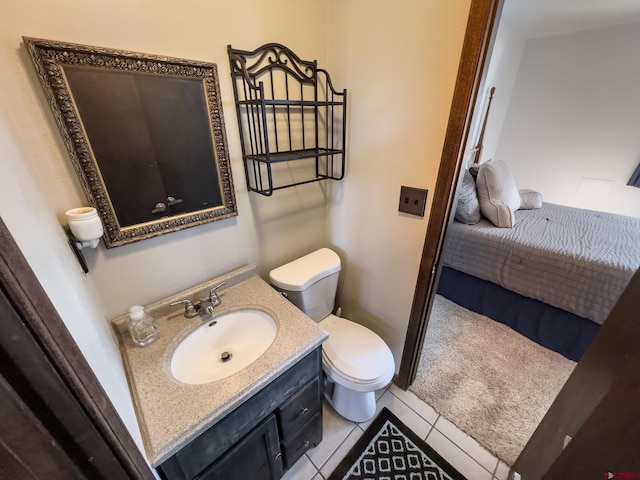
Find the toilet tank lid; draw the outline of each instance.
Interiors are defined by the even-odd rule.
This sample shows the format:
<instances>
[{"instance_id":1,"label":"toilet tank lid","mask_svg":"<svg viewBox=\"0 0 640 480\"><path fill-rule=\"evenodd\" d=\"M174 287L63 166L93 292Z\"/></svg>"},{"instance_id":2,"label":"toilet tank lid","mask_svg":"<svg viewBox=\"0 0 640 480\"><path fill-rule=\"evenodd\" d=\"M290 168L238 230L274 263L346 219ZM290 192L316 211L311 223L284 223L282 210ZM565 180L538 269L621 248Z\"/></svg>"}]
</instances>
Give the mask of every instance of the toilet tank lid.
<instances>
[{"instance_id":1,"label":"toilet tank lid","mask_svg":"<svg viewBox=\"0 0 640 480\"><path fill-rule=\"evenodd\" d=\"M269 275L271 283L275 286L282 289L292 291L302 291L314 283L329 275L340 271L341 265L339 256L335 252L328 248L322 248L318 250L286 264L271 271Z\"/></svg>"}]
</instances>

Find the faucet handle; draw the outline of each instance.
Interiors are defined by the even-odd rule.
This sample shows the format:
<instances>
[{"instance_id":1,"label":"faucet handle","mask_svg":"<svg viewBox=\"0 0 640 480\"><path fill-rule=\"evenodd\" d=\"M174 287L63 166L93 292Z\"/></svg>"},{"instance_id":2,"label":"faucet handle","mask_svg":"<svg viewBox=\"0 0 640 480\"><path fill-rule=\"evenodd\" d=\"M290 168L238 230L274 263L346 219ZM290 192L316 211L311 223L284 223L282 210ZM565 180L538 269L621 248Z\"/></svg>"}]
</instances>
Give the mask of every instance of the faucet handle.
<instances>
[{"instance_id":1,"label":"faucet handle","mask_svg":"<svg viewBox=\"0 0 640 480\"><path fill-rule=\"evenodd\" d=\"M226 282L222 282L212 287L209 293L209 300L211 304L215 307L221 303L221 301L218 295L217 290L226 284Z\"/></svg>"},{"instance_id":2,"label":"faucet handle","mask_svg":"<svg viewBox=\"0 0 640 480\"><path fill-rule=\"evenodd\" d=\"M190 318L194 317L194 316L198 315L199 305L194 305L192 301L188 299L185 299L174 302L169 305L172 306L178 305L184 303L185 305L185 317Z\"/></svg>"}]
</instances>

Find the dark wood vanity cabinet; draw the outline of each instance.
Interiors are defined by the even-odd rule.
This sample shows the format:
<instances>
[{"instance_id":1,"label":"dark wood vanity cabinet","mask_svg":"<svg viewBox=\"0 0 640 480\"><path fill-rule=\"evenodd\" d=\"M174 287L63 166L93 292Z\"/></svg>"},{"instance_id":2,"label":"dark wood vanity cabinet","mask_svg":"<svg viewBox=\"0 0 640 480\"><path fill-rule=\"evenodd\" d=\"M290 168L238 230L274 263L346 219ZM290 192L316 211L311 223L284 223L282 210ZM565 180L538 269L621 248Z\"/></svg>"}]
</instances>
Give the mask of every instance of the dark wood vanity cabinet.
<instances>
[{"instance_id":1,"label":"dark wood vanity cabinet","mask_svg":"<svg viewBox=\"0 0 640 480\"><path fill-rule=\"evenodd\" d=\"M322 439L322 412L321 403L322 387L321 348L319 347L284 372L272 382L157 467L160 477L167 480L255 479L260 480L278 479L309 449L319 444Z\"/></svg>"},{"instance_id":2,"label":"dark wood vanity cabinet","mask_svg":"<svg viewBox=\"0 0 640 480\"><path fill-rule=\"evenodd\" d=\"M282 450L286 468L290 468L308 449L319 444L322 439L322 419L321 400L319 395L320 389L320 377L315 377L279 408L279 414Z\"/></svg>"},{"instance_id":3,"label":"dark wood vanity cabinet","mask_svg":"<svg viewBox=\"0 0 640 480\"><path fill-rule=\"evenodd\" d=\"M282 477L283 467L282 455L280 451L276 416L272 414L227 452L217 461L203 472L196 476L196 480L240 479L269 480Z\"/></svg>"}]
</instances>

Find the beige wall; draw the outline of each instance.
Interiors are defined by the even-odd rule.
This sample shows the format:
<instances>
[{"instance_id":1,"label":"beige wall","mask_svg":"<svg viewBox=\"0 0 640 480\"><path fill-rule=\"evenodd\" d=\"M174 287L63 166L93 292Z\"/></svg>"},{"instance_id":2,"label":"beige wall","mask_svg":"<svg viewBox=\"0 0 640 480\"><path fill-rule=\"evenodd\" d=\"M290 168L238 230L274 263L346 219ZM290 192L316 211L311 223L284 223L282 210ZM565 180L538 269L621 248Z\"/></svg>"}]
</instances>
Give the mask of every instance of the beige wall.
<instances>
[{"instance_id":1,"label":"beige wall","mask_svg":"<svg viewBox=\"0 0 640 480\"><path fill-rule=\"evenodd\" d=\"M335 84L349 87L350 102L348 139L349 149L347 177L342 183L332 185L330 243L340 251L347 264L342 276L341 301L345 315L370 327L384 338L391 347L399 367L428 218L428 213L423 219L398 213L400 185L429 189L427 211L430 206L441 154L470 2L466 0L447 2L412 0L393 2L381 0L329 0L329 64Z\"/></svg>"},{"instance_id":2,"label":"beige wall","mask_svg":"<svg viewBox=\"0 0 640 480\"><path fill-rule=\"evenodd\" d=\"M20 88L20 98L11 97L8 108L14 111L27 136L24 143L38 144L37 161L39 188L49 197L47 202L59 218L67 208L86 203L34 74L20 42L20 35L33 36L214 62L218 65L228 141L239 211L238 217L131 245L110 250L102 248L87 254L91 269L90 276L103 302L107 316L111 317L125 312L131 304L147 303L242 264L258 261L263 269L274 265L291 254L290 249L297 253L323 244L326 236L324 219L326 215L325 198L319 184L302 189L288 190L269 199L246 193L226 49L227 44L249 49L270 41L278 41L290 47L304 58L316 58L326 66L326 5L321 2L283 0L266 3L258 0L214 2L108 2L109 7L73 1L49 6L41 2L23 3L5 18L9 25L3 30L13 71L10 88ZM29 132L35 126L40 132ZM292 29L291 25L305 25Z\"/></svg>"},{"instance_id":3,"label":"beige wall","mask_svg":"<svg viewBox=\"0 0 640 480\"><path fill-rule=\"evenodd\" d=\"M540 191L544 200L552 203L640 217L640 189L626 185L640 160L637 118L640 107L640 92L637 87L640 74L640 58L636 52L640 37L640 22L544 38L528 39L525 45L497 147L495 157L508 163L519 188L529 188Z\"/></svg>"},{"instance_id":4,"label":"beige wall","mask_svg":"<svg viewBox=\"0 0 640 480\"><path fill-rule=\"evenodd\" d=\"M470 0L440 1L323 0L156 2L150 0L101 2L16 0L3 2L0 24L0 62L3 66L0 93L0 214L136 440L140 440L119 354L107 321L134 303L147 303L248 262L257 262L263 275L279 263L328 243L333 245L347 262L341 287L342 304L350 317L369 325L386 338L399 362L427 220L397 214L398 192L402 184L428 188L433 192ZM68 247L59 221L66 209L86 203L22 42L22 35L217 62L219 70L227 134L240 216L123 247L87 252L90 273L84 276ZM284 190L269 198L246 193L226 55L226 44L248 49L270 41L285 43L303 58L315 58L332 72L335 87L350 90L349 152L347 178L341 183L315 184Z\"/></svg>"},{"instance_id":5,"label":"beige wall","mask_svg":"<svg viewBox=\"0 0 640 480\"><path fill-rule=\"evenodd\" d=\"M326 200L320 184L287 190L269 199L246 193L226 50L227 43L247 50L273 40L287 45L304 58L316 58L326 66L326 2L287 0L264 2L259 0L182 2L131 1L85 2L79 0L58 2L24 1L3 2L0 24L0 62L3 72L0 82L0 136L2 147L0 158L0 214L136 440L140 440L118 349L111 335L107 319L124 312L132 303L146 304L243 264L257 261L264 271L292 256L318 247L326 243ZM108 251L102 246L86 253L91 272L85 276L72 255L59 222L66 210L86 202L21 39L22 35L208 61L218 63L229 146L240 216Z\"/></svg>"}]
</instances>

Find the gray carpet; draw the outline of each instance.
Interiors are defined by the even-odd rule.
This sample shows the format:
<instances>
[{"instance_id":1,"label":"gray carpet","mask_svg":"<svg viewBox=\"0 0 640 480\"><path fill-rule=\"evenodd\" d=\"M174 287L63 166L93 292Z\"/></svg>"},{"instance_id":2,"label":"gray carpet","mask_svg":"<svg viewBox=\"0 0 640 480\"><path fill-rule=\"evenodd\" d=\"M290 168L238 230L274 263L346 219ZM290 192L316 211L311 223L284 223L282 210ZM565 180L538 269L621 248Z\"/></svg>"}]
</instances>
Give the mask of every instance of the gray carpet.
<instances>
[{"instance_id":1,"label":"gray carpet","mask_svg":"<svg viewBox=\"0 0 640 480\"><path fill-rule=\"evenodd\" d=\"M416 380L410 388L415 394L509 465L513 464L575 366L575 362L536 344L506 326L481 315L469 311L437 294L432 311Z\"/></svg>"}]
</instances>

